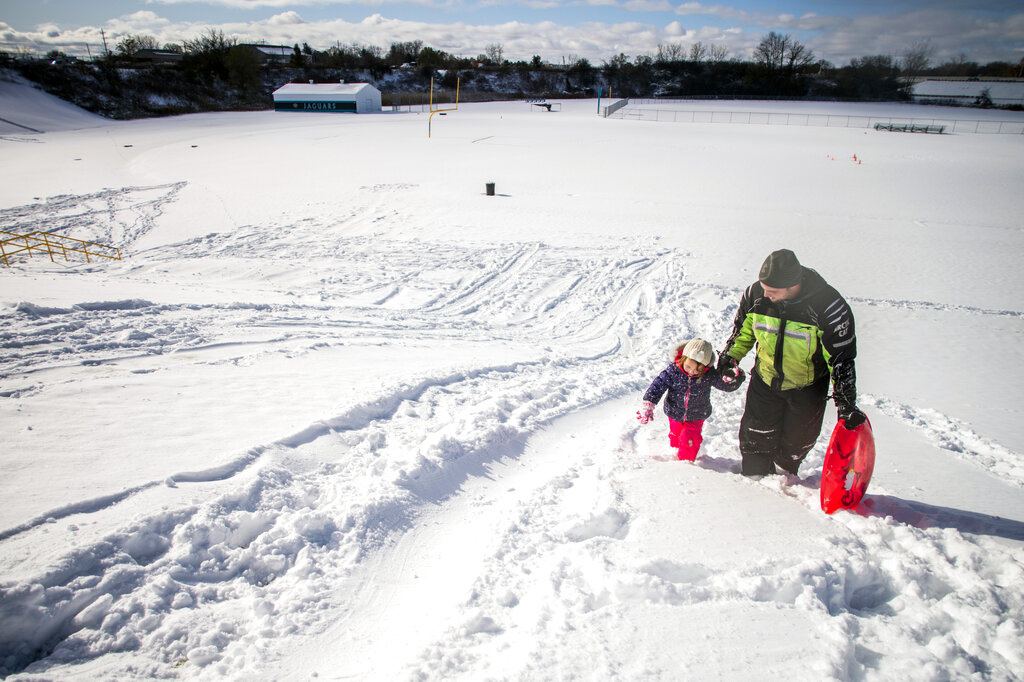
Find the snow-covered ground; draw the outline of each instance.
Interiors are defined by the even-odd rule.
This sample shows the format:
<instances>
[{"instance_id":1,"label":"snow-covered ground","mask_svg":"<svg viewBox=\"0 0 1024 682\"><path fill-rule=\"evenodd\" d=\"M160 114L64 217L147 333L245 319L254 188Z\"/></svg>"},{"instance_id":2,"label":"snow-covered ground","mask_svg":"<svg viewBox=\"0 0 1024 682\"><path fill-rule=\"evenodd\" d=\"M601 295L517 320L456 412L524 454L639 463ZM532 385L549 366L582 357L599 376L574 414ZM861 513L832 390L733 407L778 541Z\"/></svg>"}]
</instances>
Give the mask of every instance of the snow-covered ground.
<instances>
[{"instance_id":1,"label":"snow-covered ground","mask_svg":"<svg viewBox=\"0 0 1024 682\"><path fill-rule=\"evenodd\" d=\"M0 270L0 674L11 680L179 679L538 680L864 680L1021 679L1024 669L1024 313L1022 280L1024 136L903 134L840 128L653 123L599 118L596 101L569 101L551 114L518 102L465 105L428 123L428 114L352 115L232 113L113 123L96 118L19 84L0 81L0 230L46 230L121 247L124 261L18 259ZM634 417L640 396L680 340L699 335L722 347L741 293L769 251L790 247L850 299L859 324L859 389L880 449L872 485L859 513L822 514L818 505L819 471L834 411L799 477L742 478L736 438L745 393L717 394L697 463L671 461L664 415L642 428ZM756 103L758 110L799 111L803 104Z\"/></svg>"}]
</instances>

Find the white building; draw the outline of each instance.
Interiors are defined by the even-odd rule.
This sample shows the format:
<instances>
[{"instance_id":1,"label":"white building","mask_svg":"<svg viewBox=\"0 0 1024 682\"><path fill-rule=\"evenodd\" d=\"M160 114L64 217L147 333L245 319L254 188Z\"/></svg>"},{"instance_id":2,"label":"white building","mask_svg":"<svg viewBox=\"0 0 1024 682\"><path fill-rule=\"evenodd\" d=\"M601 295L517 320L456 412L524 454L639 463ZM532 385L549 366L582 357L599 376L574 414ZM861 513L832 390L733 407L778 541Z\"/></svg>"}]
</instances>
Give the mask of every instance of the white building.
<instances>
[{"instance_id":1,"label":"white building","mask_svg":"<svg viewBox=\"0 0 1024 682\"><path fill-rule=\"evenodd\" d=\"M978 79L956 78L929 78L913 84L911 94L915 101L936 103L953 102L969 105L974 104L985 92L994 106L1024 105L1024 79Z\"/></svg>"},{"instance_id":2,"label":"white building","mask_svg":"<svg viewBox=\"0 0 1024 682\"><path fill-rule=\"evenodd\" d=\"M317 83L301 84L293 83L287 84L273 92L275 111L351 112L356 113L372 113L381 111L381 92L368 83L345 83Z\"/></svg>"}]
</instances>

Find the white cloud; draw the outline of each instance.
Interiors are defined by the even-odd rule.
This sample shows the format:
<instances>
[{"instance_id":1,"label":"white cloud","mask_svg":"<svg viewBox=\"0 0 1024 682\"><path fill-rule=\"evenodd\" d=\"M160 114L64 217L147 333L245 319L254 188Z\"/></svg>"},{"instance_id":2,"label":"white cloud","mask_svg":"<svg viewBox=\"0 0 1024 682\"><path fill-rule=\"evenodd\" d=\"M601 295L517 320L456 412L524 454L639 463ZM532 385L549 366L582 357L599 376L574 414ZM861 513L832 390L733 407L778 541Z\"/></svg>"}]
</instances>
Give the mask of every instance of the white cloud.
<instances>
[{"instance_id":1,"label":"white cloud","mask_svg":"<svg viewBox=\"0 0 1024 682\"><path fill-rule=\"evenodd\" d=\"M88 42L92 54L98 54L102 48L100 29L105 30L108 44L112 45L125 33L141 33L152 35L162 44L192 38L212 28L245 42L258 40L276 44L307 43L319 49L339 43L372 44L387 47L391 42L421 40L427 45L461 56L475 56L484 52L488 44L503 44L507 58L528 59L535 53L554 62L568 55L586 57L596 64L620 51L632 56L654 52L657 45L671 37L668 32L649 24L631 22L618 24L595 23L567 26L548 21L534 23L508 22L500 24L432 23L392 19L375 12L357 23L340 20L306 21L297 12L281 12L261 21L225 23L213 26L208 23L172 23L152 13L130 15L112 20L100 27L84 27L71 31L61 31L54 24L32 31L17 31L6 25L0 36L0 49L13 49L20 46L42 53L54 48L85 56Z\"/></svg>"},{"instance_id":2,"label":"white cloud","mask_svg":"<svg viewBox=\"0 0 1024 682\"><path fill-rule=\"evenodd\" d=\"M270 25L302 24L306 23L298 13L294 11L288 11L270 17L266 22Z\"/></svg>"},{"instance_id":3,"label":"white cloud","mask_svg":"<svg viewBox=\"0 0 1024 682\"><path fill-rule=\"evenodd\" d=\"M900 58L916 41L928 40L934 49L934 64L963 55L970 60L982 63L998 60L1016 61L1020 58L1024 36L1024 13L1001 20L968 16L962 12L931 10L923 10L894 15L872 15L848 18L841 22L833 22L824 30L805 41L816 53L839 65L846 65L851 58L879 54Z\"/></svg>"},{"instance_id":4,"label":"white cloud","mask_svg":"<svg viewBox=\"0 0 1024 682\"><path fill-rule=\"evenodd\" d=\"M308 6L338 4L344 4L348 1L354 2L358 0L146 0L147 4L161 4L165 5L184 4L199 4L212 5L237 9L255 10L265 8L285 8L299 6Z\"/></svg>"},{"instance_id":5,"label":"white cloud","mask_svg":"<svg viewBox=\"0 0 1024 682\"><path fill-rule=\"evenodd\" d=\"M393 42L422 40L426 45L461 56L475 56L494 43L502 44L509 59L529 59L534 53L557 63L567 56L585 57L597 65L620 52L628 55L653 54L659 44L671 42L689 44L699 41L727 47L730 57L750 59L753 48L769 30L791 31L820 57L842 66L854 57L885 53L898 57L917 40L930 40L938 63L962 53L981 63L998 59L1020 60L1024 31L1024 12L1004 20L975 18L954 10L907 12L901 14L856 16L790 15L782 25L780 16L751 15L720 5L705 5L693 2L675 8L676 15L707 13L738 16L729 26L701 25L699 18L691 18L686 29L678 20L662 25L641 22L561 24L551 21L492 24L435 23L394 19L375 12L361 21L328 20L308 21L292 8L260 20L219 24L171 22L152 11L141 11L110 20L102 25L63 29L51 23L25 32L0 23L0 50L28 49L41 54L56 48L75 55L98 54L102 49L101 28L105 31L109 46L128 33L152 34L161 43L179 43L213 28L244 42L257 40L280 44L306 43L320 49L339 43L374 44L385 48ZM661 0L636 0L633 6L653 7ZM267 0L222 0L250 5ZM581 2L600 2L616 0L577 0Z\"/></svg>"},{"instance_id":6,"label":"white cloud","mask_svg":"<svg viewBox=\"0 0 1024 682\"><path fill-rule=\"evenodd\" d=\"M672 5L666 0L628 0L622 4L623 8L630 11L647 12L669 12L673 10Z\"/></svg>"},{"instance_id":7,"label":"white cloud","mask_svg":"<svg viewBox=\"0 0 1024 682\"><path fill-rule=\"evenodd\" d=\"M705 5L699 2L686 2L679 5L674 9L676 13L682 15L705 15L718 17L732 20L739 19L743 19L750 16L749 13L731 7L720 5Z\"/></svg>"},{"instance_id":8,"label":"white cloud","mask_svg":"<svg viewBox=\"0 0 1024 682\"><path fill-rule=\"evenodd\" d=\"M240 9L255 9L267 7L274 8L280 8L289 7L297 5L309 5L314 3L307 0L289 1L291 0L206 0L200 4L219 6ZM196 0L146 0L147 4L161 4L165 5L186 4L196 4Z\"/></svg>"},{"instance_id":9,"label":"white cloud","mask_svg":"<svg viewBox=\"0 0 1024 682\"><path fill-rule=\"evenodd\" d=\"M461 5L463 0L313 0L146 0L147 4L175 5L180 4L203 4L236 9L250 10L271 9L285 9L297 7L307 7L339 5L377 6L387 4L409 3L439 8ZM506 0L498 0L492 4L504 4Z\"/></svg>"},{"instance_id":10,"label":"white cloud","mask_svg":"<svg viewBox=\"0 0 1024 682\"><path fill-rule=\"evenodd\" d=\"M516 6L523 6L535 9L553 9L563 6L561 0L477 0L475 5L480 8ZM615 0L604 0L604 4L614 4Z\"/></svg>"},{"instance_id":11,"label":"white cloud","mask_svg":"<svg viewBox=\"0 0 1024 682\"><path fill-rule=\"evenodd\" d=\"M132 14L122 16L108 21L103 28L109 33L119 34L134 34L138 33L153 34L158 32L164 27L170 25L169 21L150 11L139 11Z\"/></svg>"},{"instance_id":12,"label":"white cloud","mask_svg":"<svg viewBox=\"0 0 1024 682\"><path fill-rule=\"evenodd\" d=\"M157 14L151 11L141 10L134 13L122 16L120 19L126 23L144 25L164 24L168 22Z\"/></svg>"}]
</instances>

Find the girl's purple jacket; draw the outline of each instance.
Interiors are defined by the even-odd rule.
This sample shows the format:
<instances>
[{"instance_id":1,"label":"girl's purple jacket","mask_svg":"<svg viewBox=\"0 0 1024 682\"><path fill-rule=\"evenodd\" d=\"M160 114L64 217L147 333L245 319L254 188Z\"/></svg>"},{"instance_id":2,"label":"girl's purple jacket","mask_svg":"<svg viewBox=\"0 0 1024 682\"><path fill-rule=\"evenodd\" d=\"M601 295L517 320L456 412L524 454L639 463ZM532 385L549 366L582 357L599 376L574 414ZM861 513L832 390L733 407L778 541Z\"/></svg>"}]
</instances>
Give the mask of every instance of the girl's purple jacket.
<instances>
[{"instance_id":1,"label":"girl's purple jacket","mask_svg":"<svg viewBox=\"0 0 1024 682\"><path fill-rule=\"evenodd\" d=\"M726 384L715 367L709 367L701 379L692 378L685 374L675 361L657 376L644 395L643 400L656 404L667 392L664 408L665 415L679 422L701 421L707 419L712 411L711 396L711 387L728 392L736 390L743 382L742 378L731 384Z\"/></svg>"}]
</instances>

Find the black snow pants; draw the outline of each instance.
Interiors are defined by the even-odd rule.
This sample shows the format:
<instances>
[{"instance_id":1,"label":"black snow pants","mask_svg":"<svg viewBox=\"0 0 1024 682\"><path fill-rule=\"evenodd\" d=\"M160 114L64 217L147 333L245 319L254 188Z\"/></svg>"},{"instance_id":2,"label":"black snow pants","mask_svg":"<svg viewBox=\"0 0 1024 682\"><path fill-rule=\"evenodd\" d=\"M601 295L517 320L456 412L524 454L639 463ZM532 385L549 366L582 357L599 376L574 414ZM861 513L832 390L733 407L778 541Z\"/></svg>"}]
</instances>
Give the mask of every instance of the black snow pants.
<instances>
[{"instance_id":1,"label":"black snow pants","mask_svg":"<svg viewBox=\"0 0 1024 682\"><path fill-rule=\"evenodd\" d=\"M742 474L750 476L777 473L776 466L795 475L801 463L815 444L821 431L830 380L828 375L806 387L786 390L775 390L765 383L756 373L752 373L748 387L744 414L740 423L739 441L742 463Z\"/></svg>"}]
</instances>

